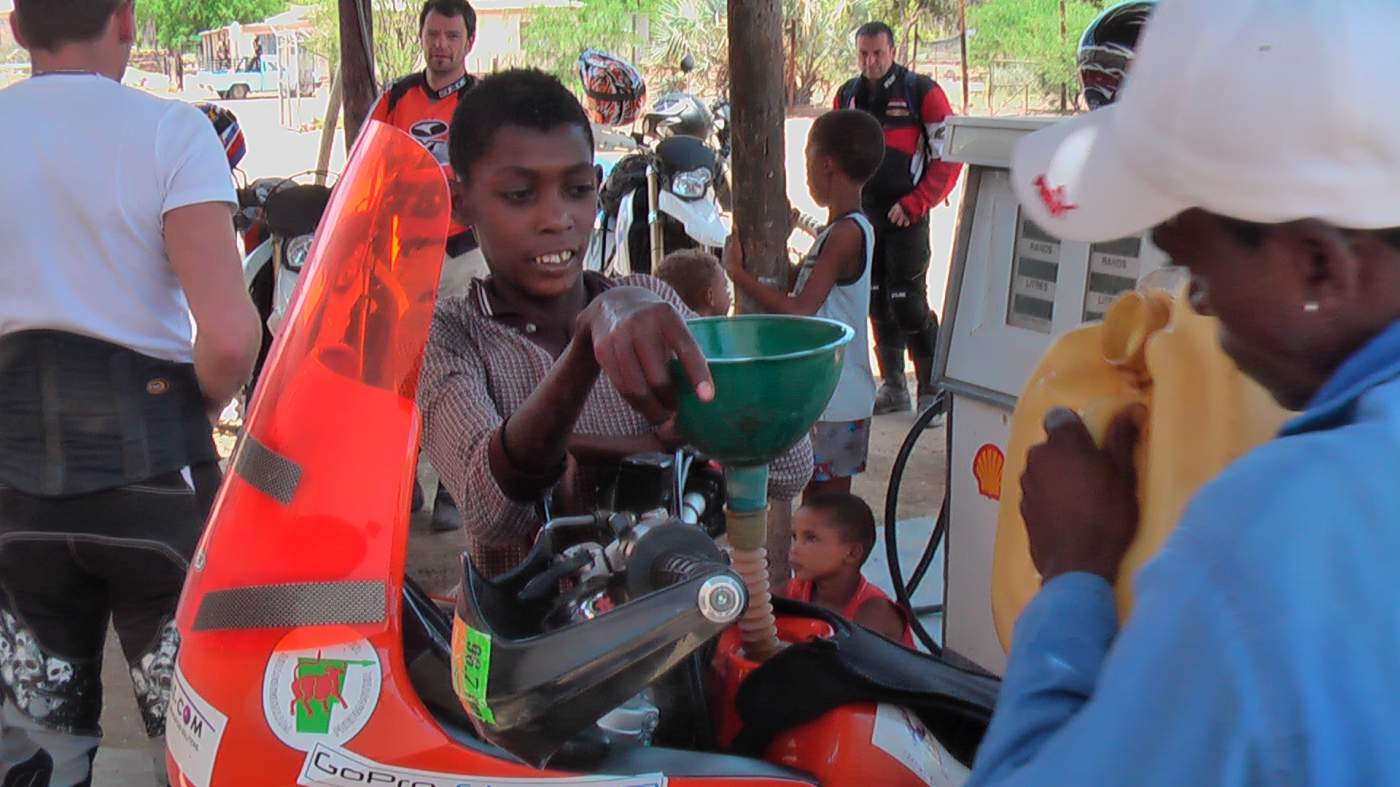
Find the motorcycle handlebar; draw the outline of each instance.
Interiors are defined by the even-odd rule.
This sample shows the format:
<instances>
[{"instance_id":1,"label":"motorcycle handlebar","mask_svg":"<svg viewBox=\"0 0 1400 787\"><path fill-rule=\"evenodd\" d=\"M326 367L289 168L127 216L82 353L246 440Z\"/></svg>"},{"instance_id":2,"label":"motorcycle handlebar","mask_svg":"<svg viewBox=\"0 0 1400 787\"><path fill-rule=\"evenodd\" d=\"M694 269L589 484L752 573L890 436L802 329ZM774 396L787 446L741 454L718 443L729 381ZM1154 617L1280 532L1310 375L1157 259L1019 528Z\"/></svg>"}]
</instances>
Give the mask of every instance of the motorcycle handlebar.
<instances>
[{"instance_id":1,"label":"motorcycle handlebar","mask_svg":"<svg viewBox=\"0 0 1400 787\"><path fill-rule=\"evenodd\" d=\"M663 587L681 583L709 574L721 573L729 569L724 563L700 556L679 552L669 552L659 556L652 562L649 572L654 585L658 587Z\"/></svg>"},{"instance_id":2,"label":"motorcycle handlebar","mask_svg":"<svg viewBox=\"0 0 1400 787\"><path fill-rule=\"evenodd\" d=\"M714 623L727 624L737 619L743 612L748 600L747 590L738 576L724 563L713 559L680 552L668 552L657 557L652 563L649 573L655 587L666 587L706 577L697 594L697 607L704 617Z\"/></svg>"}]
</instances>

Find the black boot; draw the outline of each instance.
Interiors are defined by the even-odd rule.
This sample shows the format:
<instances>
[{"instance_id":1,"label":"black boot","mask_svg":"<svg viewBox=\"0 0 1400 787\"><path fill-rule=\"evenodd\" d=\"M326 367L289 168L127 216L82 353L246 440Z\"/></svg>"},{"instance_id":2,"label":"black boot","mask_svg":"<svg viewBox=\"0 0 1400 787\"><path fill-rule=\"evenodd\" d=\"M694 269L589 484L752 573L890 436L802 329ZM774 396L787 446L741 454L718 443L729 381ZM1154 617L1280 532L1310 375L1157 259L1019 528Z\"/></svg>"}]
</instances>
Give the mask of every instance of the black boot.
<instances>
[{"instance_id":1,"label":"black boot","mask_svg":"<svg viewBox=\"0 0 1400 787\"><path fill-rule=\"evenodd\" d=\"M875 351L877 365L882 382L876 394L873 413L878 415L910 410L910 397L904 377L904 347L888 347L877 345Z\"/></svg>"},{"instance_id":2,"label":"black boot","mask_svg":"<svg viewBox=\"0 0 1400 787\"><path fill-rule=\"evenodd\" d=\"M936 391L932 381L934 361L933 356L913 355L913 363L917 384L917 401L916 412L921 413L934 404L936 400ZM935 419L934 424L938 423L941 417Z\"/></svg>"},{"instance_id":3,"label":"black boot","mask_svg":"<svg viewBox=\"0 0 1400 787\"><path fill-rule=\"evenodd\" d=\"M461 529L465 524L461 513L446 487L440 483L436 494L431 523L432 530L436 532L444 532Z\"/></svg>"}]
</instances>

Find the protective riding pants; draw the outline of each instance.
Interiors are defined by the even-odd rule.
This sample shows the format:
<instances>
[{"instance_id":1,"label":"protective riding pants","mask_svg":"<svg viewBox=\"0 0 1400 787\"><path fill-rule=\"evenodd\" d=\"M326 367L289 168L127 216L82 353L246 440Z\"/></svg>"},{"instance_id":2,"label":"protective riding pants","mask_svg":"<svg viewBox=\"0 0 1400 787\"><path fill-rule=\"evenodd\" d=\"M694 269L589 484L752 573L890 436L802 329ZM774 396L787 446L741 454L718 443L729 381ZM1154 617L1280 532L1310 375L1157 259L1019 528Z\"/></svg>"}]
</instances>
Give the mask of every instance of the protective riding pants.
<instances>
[{"instance_id":1,"label":"protective riding pants","mask_svg":"<svg viewBox=\"0 0 1400 787\"><path fill-rule=\"evenodd\" d=\"M931 255L929 218L925 218L906 228L895 227L887 221L879 222L874 250L870 304L873 336L882 379L891 384L903 388L903 355L906 347L914 360L921 388L927 383L935 351L938 323L929 306L926 279Z\"/></svg>"},{"instance_id":2,"label":"protective riding pants","mask_svg":"<svg viewBox=\"0 0 1400 787\"><path fill-rule=\"evenodd\" d=\"M163 744L166 708L178 644L174 615L186 573L219 482L219 465L211 462L113 489L62 497L40 497L0 484L0 734L0 785L7 787L66 787L91 784L91 766L100 737L102 655L109 622L119 636L150 745L158 785L166 783Z\"/></svg>"}]
</instances>

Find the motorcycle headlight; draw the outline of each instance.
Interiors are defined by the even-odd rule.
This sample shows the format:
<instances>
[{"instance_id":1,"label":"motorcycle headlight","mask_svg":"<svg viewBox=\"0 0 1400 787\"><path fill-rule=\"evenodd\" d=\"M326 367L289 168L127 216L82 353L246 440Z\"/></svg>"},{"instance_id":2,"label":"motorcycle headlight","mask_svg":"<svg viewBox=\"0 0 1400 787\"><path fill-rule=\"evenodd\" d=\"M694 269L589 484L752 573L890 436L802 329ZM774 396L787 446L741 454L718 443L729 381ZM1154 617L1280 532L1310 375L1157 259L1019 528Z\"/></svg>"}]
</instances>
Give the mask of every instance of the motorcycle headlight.
<instances>
[{"instance_id":1,"label":"motorcycle headlight","mask_svg":"<svg viewBox=\"0 0 1400 787\"><path fill-rule=\"evenodd\" d=\"M287 242L284 254L284 263L287 268L295 272L300 272L307 258L314 239L312 234L298 236Z\"/></svg>"},{"instance_id":2,"label":"motorcycle headlight","mask_svg":"<svg viewBox=\"0 0 1400 787\"><path fill-rule=\"evenodd\" d=\"M701 168L676 174L671 181L672 192L683 199L692 200L698 199L704 196L711 181L711 172L707 169Z\"/></svg>"}]
</instances>

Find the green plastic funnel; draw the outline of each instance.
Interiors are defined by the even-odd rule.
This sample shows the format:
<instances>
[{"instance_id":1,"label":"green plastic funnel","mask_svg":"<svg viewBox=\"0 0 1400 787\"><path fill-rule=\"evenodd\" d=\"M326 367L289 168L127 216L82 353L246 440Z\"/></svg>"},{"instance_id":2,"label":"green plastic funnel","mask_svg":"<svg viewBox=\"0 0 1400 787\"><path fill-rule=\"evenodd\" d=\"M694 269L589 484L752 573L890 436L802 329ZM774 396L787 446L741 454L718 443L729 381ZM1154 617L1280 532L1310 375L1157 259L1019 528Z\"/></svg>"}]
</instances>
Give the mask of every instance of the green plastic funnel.
<instances>
[{"instance_id":1,"label":"green plastic funnel","mask_svg":"<svg viewBox=\"0 0 1400 787\"><path fill-rule=\"evenodd\" d=\"M688 327L707 360L715 385L715 397L709 402L700 402L678 362L672 363L672 374L680 392L676 424L688 442L723 463L726 481L726 526L731 561L748 589L749 602L739 626L746 655L761 662L779 650L766 557L768 463L798 442L821 415L838 385L844 350L855 334L847 325L826 319L768 315L747 315L735 318L707 318L688 321Z\"/></svg>"},{"instance_id":2,"label":"green plastic funnel","mask_svg":"<svg viewBox=\"0 0 1400 787\"><path fill-rule=\"evenodd\" d=\"M701 403L677 361L671 364L680 392L677 427L688 442L726 465L764 465L796 444L823 412L835 390L841 369L843 352L854 336L854 330L839 322L820 318L768 315L690 319L687 324L709 364L716 391L713 401Z\"/></svg>"}]
</instances>

